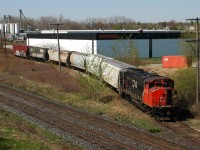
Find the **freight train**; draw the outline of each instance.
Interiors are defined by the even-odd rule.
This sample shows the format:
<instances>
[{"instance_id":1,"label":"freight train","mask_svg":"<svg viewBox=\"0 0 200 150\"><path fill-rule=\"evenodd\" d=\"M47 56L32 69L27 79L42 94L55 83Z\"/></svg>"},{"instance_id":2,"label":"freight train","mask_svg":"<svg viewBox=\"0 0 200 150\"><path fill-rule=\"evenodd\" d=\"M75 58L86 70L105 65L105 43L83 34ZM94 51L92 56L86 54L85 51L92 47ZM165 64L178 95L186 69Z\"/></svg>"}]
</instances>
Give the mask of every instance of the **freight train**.
<instances>
[{"instance_id":1,"label":"freight train","mask_svg":"<svg viewBox=\"0 0 200 150\"><path fill-rule=\"evenodd\" d=\"M60 51L60 62L65 65L69 67L74 67L82 70L86 70L90 73L102 78L105 83L106 83L116 90L121 96L126 97L129 101L137 106L144 111L148 112L152 115L158 118L169 117L173 117L176 107L177 100L176 99L176 92L174 88L174 82L171 78L161 76L155 73L150 73L131 65L122 62L111 58L99 55L89 54L89 55L82 53L70 51ZM31 47L24 45L13 45L13 49L14 55L31 59L37 59L49 61L59 62L59 52L56 50L49 49L37 47Z\"/></svg>"}]
</instances>

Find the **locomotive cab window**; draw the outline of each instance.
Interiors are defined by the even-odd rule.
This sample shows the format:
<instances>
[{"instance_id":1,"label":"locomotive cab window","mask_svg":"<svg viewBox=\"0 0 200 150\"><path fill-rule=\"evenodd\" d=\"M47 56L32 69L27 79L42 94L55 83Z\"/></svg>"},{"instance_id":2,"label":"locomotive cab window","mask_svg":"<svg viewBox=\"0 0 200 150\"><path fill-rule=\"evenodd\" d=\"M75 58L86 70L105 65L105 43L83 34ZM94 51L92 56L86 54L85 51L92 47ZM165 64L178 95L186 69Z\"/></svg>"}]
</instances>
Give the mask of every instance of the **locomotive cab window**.
<instances>
[{"instance_id":1,"label":"locomotive cab window","mask_svg":"<svg viewBox=\"0 0 200 150\"><path fill-rule=\"evenodd\" d=\"M155 86L156 87L172 87L173 89L174 85L173 81L169 80L164 80L166 79L162 80L164 79L160 80L156 80L149 82L149 88L151 88Z\"/></svg>"},{"instance_id":2,"label":"locomotive cab window","mask_svg":"<svg viewBox=\"0 0 200 150\"><path fill-rule=\"evenodd\" d=\"M163 87L163 83L161 82L157 82L156 81L155 86L159 87Z\"/></svg>"},{"instance_id":3,"label":"locomotive cab window","mask_svg":"<svg viewBox=\"0 0 200 150\"><path fill-rule=\"evenodd\" d=\"M166 80L164 84L164 87L172 87L173 89L174 85L173 81L167 80Z\"/></svg>"},{"instance_id":4,"label":"locomotive cab window","mask_svg":"<svg viewBox=\"0 0 200 150\"><path fill-rule=\"evenodd\" d=\"M156 85L155 84L154 82L150 82L149 84L149 88L151 88Z\"/></svg>"},{"instance_id":5,"label":"locomotive cab window","mask_svg":"<svg viewBox=\"0 0 200 150\"><path fill-rule=\"evenodd\" d=\"M145 86L145 88L149 88L149 85L146 81Z\"/></svg>"}]
</instances>

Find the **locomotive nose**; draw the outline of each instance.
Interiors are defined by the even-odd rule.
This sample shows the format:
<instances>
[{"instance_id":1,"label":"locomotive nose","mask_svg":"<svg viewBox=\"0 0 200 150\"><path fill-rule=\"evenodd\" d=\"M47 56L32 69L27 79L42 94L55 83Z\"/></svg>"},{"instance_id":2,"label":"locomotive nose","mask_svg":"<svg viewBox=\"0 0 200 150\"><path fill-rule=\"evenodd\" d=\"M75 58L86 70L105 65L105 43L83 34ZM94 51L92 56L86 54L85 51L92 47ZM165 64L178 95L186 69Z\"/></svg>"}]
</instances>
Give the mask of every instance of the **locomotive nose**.
<instances>
[{"instance_id":1,"label":"locomotive nose","mask_svg":"<svg viewBox=\"0 0 200 150\"><path fill-rule=\"evenodd\" d=\"M149 95L151 98L153 102L154 107L163 107L170 106L172 102L172 91L171 89L167 89L163 87L155 87L157 88L152 88L150 91Z\"/></svg>"}]
</instances>

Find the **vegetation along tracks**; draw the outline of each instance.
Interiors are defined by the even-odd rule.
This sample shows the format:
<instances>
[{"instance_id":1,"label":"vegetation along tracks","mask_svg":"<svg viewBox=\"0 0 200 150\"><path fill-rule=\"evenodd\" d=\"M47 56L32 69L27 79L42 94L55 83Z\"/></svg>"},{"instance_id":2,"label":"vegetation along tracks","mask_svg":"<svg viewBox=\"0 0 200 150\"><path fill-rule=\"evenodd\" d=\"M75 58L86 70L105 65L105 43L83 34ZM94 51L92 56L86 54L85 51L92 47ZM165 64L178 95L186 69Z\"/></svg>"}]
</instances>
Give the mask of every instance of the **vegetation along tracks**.
<instances>
[{"instance_id":1,"label":"vegetation along tracks","mask_svg":"<svg viewBox=\"0 0 200 150\"><path fill-rule=\"evenodd\" d=\"M1 97L0 102L4 104L9 107L19 110L24 113L40 120L50 125L54 128L56 128L77 138L80 139L78 144L87 148L96 149L98 148L103 149L147 149L151 148L158 149L188 149L187 147L162 139L161 138L144 133L133 128L126 127L104 119L95 116L88 113L82 112L72 108L66 105L55 102L24 92L12 89L6 86L0 84L0 93Z\"/></svg>"}]
</instances>

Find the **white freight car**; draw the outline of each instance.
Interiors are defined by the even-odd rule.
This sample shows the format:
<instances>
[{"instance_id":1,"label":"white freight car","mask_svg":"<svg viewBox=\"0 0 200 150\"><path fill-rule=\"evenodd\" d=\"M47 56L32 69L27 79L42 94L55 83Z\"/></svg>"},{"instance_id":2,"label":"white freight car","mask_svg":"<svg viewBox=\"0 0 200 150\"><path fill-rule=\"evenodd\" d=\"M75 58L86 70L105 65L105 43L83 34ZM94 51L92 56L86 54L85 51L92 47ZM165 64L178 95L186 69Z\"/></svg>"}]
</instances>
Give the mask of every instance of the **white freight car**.
<instances>
[{"instance_id":1,"label":"white freight car","mask_svg":"<svg viewBox=\"0 0 200 150\"><path fill-rule=\"evenodd\" d=\"M133 68L137 68L136 67L119 61L108 57L105 57L101 55L94 55L92 54L87 57L86 58L86 63L88 63L88 71L92 73L98 75L96 76L101 76L105 82L109 83L109 84L117 89L119 89L119 83L118 85L119 79L119 75L122 70Z\"/></svg>"},{"instance_id":2,"label":"white freight car","mask_svg":"<svg viewBox=\"0 0 200 150\"><path fill-rule=\"evenodd\" d=\"M59 62L59 58L58 54L59 52L56 50L48 50L48 54L49 60L57 62ZM60 58L61 63L67 64L66 63L69 55L69 51L60 51Z\"/></svg>"}]
</instances>

